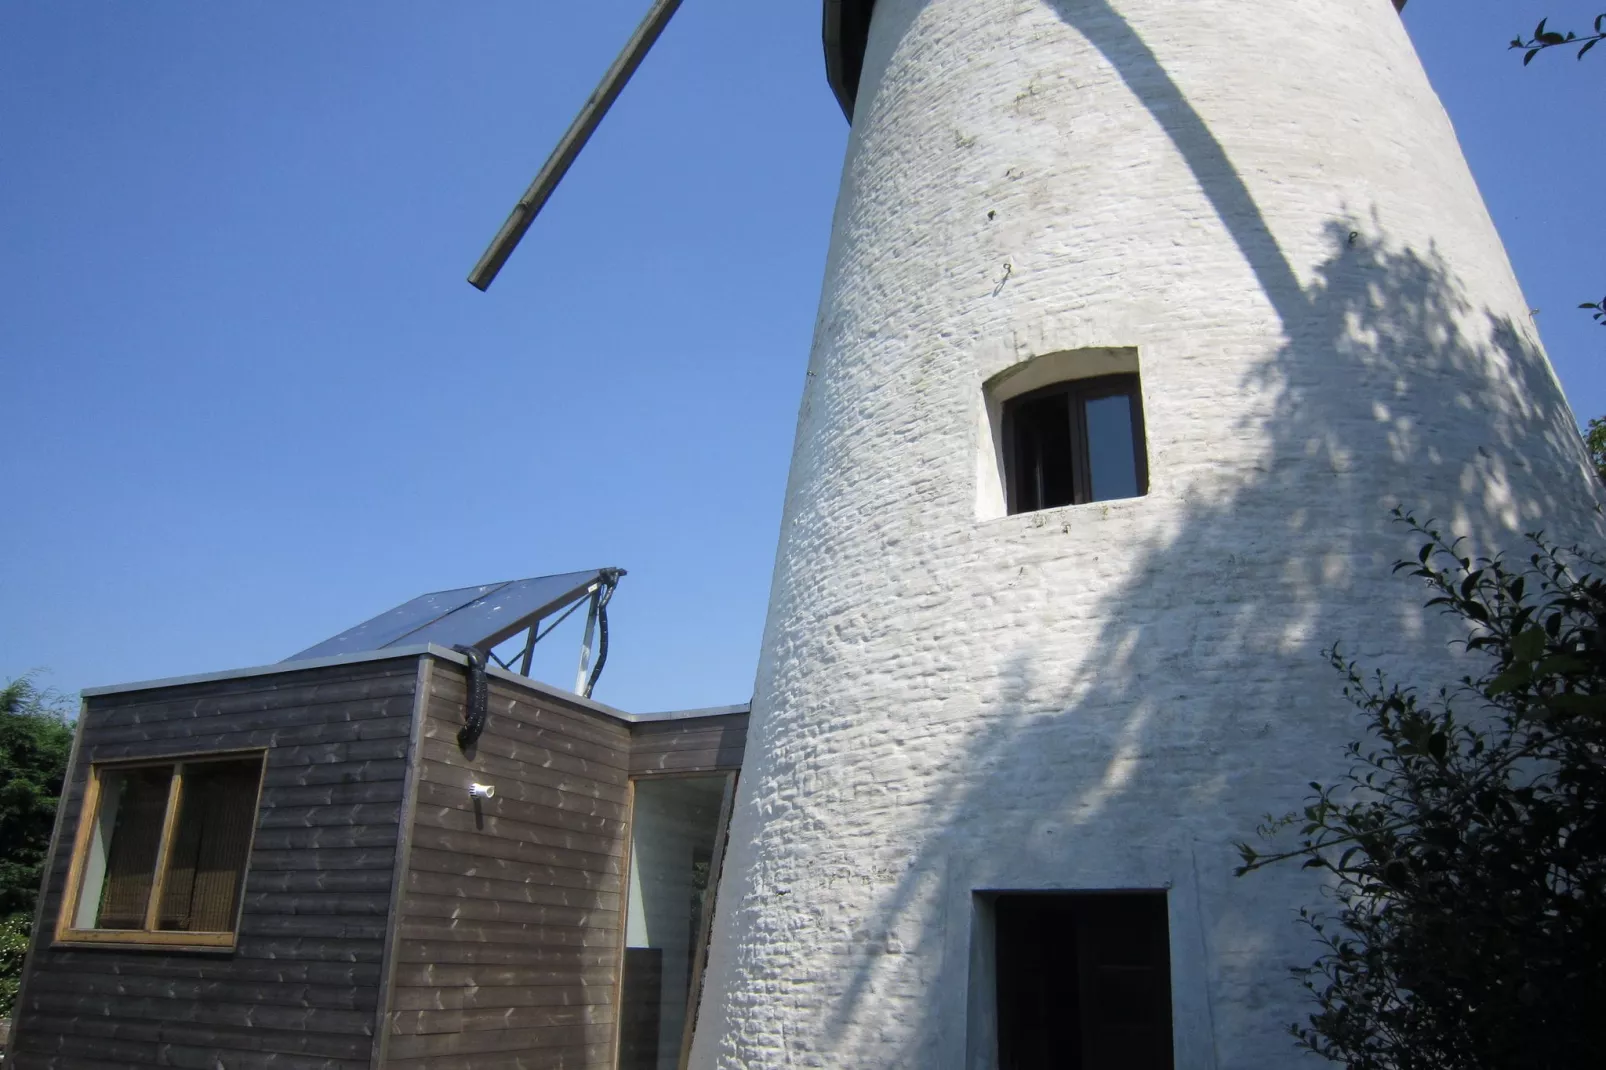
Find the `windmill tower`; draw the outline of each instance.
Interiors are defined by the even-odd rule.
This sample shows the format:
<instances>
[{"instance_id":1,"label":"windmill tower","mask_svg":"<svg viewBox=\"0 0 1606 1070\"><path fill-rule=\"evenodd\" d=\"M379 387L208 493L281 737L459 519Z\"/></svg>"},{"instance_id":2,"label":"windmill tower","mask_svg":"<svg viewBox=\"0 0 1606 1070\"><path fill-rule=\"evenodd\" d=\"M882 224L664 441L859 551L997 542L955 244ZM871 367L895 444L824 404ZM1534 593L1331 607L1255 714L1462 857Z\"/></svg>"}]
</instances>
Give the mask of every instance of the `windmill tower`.
<instances>
[{"instance_id":1,"label":"windmill tower","mask_svg":"<svg viewBox=\"0 0 1606 1070\"><path fill-rule=\"evenodd\" d=\"M1388 516L1395 505L1444 520L1487 551L1541 526L1560 540L1601 535L1595 484L1522 296L1445 115L1389 0L825 0L827 72L853 127L793 459L747 753L730 834L690 1067L1252 1068L1288 1065L1287 1024L1304 1016L1286 969L1314 955L1292 916L1313 890L1298 872L1233 879L1230 842L1298 802L1306 780L1333 775L1358 725L1320 651L1336 642L1398 678L1432 687L1457 675L1442 624L1389 566L1414 548ZM475 273L483 287L675 5L662 1Z\"/></svg>"},{"instance_id":2,"label":"windmill tower","mask_svg":"<svg viewBox=\"0 0 1606 1070\"><path fill-rule=\"evenodd\" d=\"M828 69L853 126L792 466L753 714L692 1067L1281 1068L1295 1058L1285 1028L1306 1014L1286 970L1316 954L1291 919L1313 884L1298 872L1232 879L1230 841L1297 803L1307 780L1332 774L1358 725L1320 651L1333 641L1414 683L1453 681L1441 625L1389 566L1414 548L1387 517L1395 503L1448 521L1488 549L1540 527L1562 538L1600 531L1578 434L1452 130L1389 0L1273 0L1269 3L1101 0L827 0Z\"/></svg>"}]
</instances>

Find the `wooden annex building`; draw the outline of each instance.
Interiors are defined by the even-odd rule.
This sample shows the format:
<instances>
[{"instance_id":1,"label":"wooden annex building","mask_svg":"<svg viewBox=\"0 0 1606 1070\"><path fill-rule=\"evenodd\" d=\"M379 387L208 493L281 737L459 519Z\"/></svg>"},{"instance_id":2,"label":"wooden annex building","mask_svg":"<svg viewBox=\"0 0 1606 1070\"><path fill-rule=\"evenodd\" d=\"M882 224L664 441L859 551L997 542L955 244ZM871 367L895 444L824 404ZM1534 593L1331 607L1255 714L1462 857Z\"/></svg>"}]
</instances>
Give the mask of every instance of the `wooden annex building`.
<instances>
[{"instance_id":1,"label":"wooden annex building","mask_svg":"<svg viewBox=\"0 0 1606 1070\"><path fill-rule=\"evenodd\" d=\"M635 717L482 661L481 650L393 640L380 648L293 660L270 667L87 691L5 1063L7 1070L152 1067L236 1068L505 1067L670 1070L682 1064L690 1036L729 809L746 737L746 706ZM595 607L605 584L577 573L564 579Z\"/></svg>"}]
</instances>

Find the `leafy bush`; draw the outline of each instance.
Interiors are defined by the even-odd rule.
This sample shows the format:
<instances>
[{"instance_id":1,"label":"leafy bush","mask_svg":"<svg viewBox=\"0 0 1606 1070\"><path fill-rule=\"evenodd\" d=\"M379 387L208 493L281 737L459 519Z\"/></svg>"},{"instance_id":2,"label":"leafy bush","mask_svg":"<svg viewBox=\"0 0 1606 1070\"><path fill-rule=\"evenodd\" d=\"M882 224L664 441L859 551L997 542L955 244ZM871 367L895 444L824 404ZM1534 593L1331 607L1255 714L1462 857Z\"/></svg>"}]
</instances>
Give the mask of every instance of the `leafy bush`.
<instances>
[{"instance_id":1,"label":"leafy bush","mask_svg":"<svg viewBox=\"0 0 1606 1070\"><path fill-rule=\"evenodd\" d=\"M1430 605L1460 619L1468 627L1467 649L1482 658L1478 673L1428 697L1358 667L1335 649L1329 655L1345 680L1345 693L1366 716L1369 737L1348 747L1351 770L1334 785L1313 784L1304 811L1261 828L1265 838L1298 824L1298 846L1265 854L1240 843L1241 873L1294 859L1326 876L1333 912L1301 912L1322 950L1312 966L1296 971L1317 1007L1307 1023L1291 1027L1300 1046L1357 1070L1553 1070L1599 1064L1606 1032L1606 729L1606 581L1601 558L1577 549L1561 550L1535 535L1528 563L1516 568L1500 557L1472 560L1438 531L1396 514L1426 540L1417 559L1398 566L1428 584Z\"/></svg>"},{"instance_id":2,"label":"leafy bush","mask_svg":"<svg viewBox=\"0 0 1606 1070\"><path fill-rule=\"evenodd\" d=\"M53 692L39 690L27 676L0 687L0 919L0 1016L6 1016L16 995L43 864L46 856L72 744L72 730L66 721L61 698Z\"/></svg>"},{"instance_id":3,"label":"leafy bush","mask_svg":"<svg viewBox=\"0 0 1606 1070\"><path fill-rule=\"evenodd\" d=\"M0 916L32 912L42 866L53 828L56 807L72 745L72 729L66 721L61 698L53 692L38 689L26 675L0 689Z\"/></svg>"},{"instance_id":4,"label":"leafy bush","mask_svg":"<svg viewBox=\"0 0 1606 1070\"><path fill-rule=\"evenodd\" d=\"M1591 461L1599 478L1606 484L1606 418L1597 417L1590 420L1584 434L1584 441Z\"/></svg>"},{"instance_id":5,"label":"leafy bush","mask_svg":"<svg viewBox=\"0 0 1606 1070\"><path fill-rule=\"evenodd\" d=\"M0 921L0 1019L9 1017L17 994L24 957L28 946L31 918L21 914L15 914Z\"/></svg>"}]
</instances>

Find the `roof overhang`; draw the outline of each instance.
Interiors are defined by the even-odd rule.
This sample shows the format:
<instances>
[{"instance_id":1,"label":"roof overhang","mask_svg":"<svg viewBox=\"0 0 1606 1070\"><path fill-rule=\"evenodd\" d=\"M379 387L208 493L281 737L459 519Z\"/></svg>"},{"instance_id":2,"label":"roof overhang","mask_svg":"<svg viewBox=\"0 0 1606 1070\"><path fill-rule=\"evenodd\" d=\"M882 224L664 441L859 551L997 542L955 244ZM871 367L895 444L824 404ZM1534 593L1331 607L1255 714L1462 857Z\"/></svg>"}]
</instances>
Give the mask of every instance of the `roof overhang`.
<instances>
[{"instance_id":1,"label":"roof overhang","mask_svg":"<svg viewBox=\"0 0 1606 1070\"><path fill-rule=\"evenodd\" d=\"M823 32L827 77L844 113L851 122L860 81L874 0L824 0L824 27Z\"/></svg>"},{"instance_id":2,"label":"roof overhang","mask_svg":"<svg viewBox=\"0 0 1606 1070\"><path fill-rule=\"evenodd\" d=\"M869 28L875 0L823 0L824 27L823 31L826 68L828 81L845 115L851 122L861 77ZM1407 0L1392 0L1396 9L1402 12Z\"/></svg>"}]
</instances>

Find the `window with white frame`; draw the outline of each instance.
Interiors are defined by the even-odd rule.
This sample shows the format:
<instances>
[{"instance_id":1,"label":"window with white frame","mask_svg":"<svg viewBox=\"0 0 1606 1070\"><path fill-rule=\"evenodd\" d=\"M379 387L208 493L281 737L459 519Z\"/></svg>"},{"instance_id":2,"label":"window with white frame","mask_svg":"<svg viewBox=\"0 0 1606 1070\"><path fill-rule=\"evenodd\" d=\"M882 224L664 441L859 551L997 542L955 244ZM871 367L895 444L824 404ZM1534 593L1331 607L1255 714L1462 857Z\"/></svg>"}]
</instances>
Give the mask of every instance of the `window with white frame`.
<instances>
[{"instance_id":1,"label":"window with white frame","mask_svg":"<svg viewBox=\"0 0 1606 1070\"><path fill-rule=\"evenodd\" d=\"M1052 507L1136 497L1146 494L1148 481L1140 385L1136 372L1058 382L1012 398L1003 403L1003 439L1009 513L1024 513Z\"/></svg>"}]
</instances>

